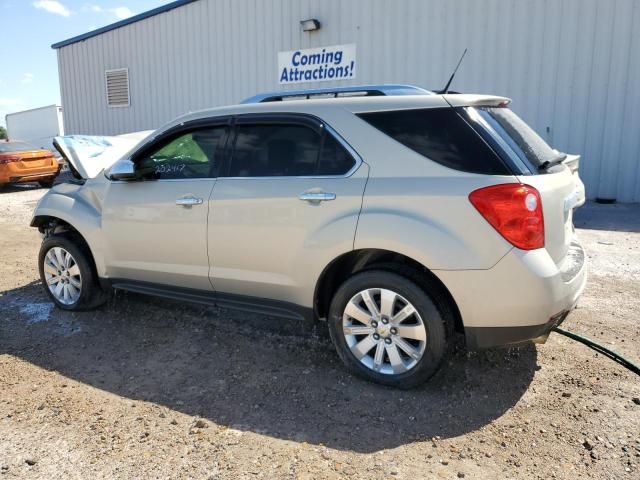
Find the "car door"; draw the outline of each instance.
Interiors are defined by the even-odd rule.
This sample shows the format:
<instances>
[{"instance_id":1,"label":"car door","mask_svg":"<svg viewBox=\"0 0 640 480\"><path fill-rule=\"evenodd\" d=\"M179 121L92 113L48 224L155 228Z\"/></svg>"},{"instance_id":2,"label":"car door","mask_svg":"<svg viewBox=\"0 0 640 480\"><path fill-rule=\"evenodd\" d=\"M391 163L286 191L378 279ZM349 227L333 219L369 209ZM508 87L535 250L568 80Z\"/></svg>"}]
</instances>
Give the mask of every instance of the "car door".
<instances>
[{"instance_id":1,"label":"car door","mask_svg":"<svg viewBox=\"0 0 640 480\"><path fill-rule=\"evenodd\" d=\"M207 223L209 199L215 183L216 168L227 137L227 124L215 124L193 128L184 128L163 136L134 156L137 181L110 181L104 201L103 221L107 270L109 278L212 291L207 250Z\"/></svg>"},{"instance_id":2,"label":"car door","mask_svg":"<svg viewBox=\"0 0 640 480\"><path fill-rule=\"evenodd\" d=\"M209 216L209 253L211 265L211 278L220 303L230 300L252 303L251 297L261 297L311 308L316 280L328 263L342 253L352 250L356 225L369 168L346 143L318 119L301 115L247 115L238 117L235 123L228 165L218 179L213 194Z\"/></svg>"}]
</instances>

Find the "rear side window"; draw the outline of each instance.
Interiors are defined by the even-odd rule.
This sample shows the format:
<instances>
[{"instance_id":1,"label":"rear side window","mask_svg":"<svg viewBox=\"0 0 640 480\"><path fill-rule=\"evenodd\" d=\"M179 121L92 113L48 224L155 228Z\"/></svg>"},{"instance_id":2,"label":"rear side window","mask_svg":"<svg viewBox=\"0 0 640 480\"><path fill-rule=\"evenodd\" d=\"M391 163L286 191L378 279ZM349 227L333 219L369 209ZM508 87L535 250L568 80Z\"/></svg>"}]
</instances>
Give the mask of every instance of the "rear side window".
<instances>
[{"instance_id":1,"label":"rear side window","mask_svg":"<svg viewBox=\"0 0 640 480\"><path fill-rule=\"evenodd\" d=\"M236 127L236 137L228 176L235 177L327 176L345 174L352 168L355 162L351 155L329 134L325 132L324 141L320 132L303 125L293 124L241 124Z\"/></svg>"},{"instance_id":2,"label":"rear side window","mask_svg":"<svg viewBox=\"0 0 640 480\"><path fill-rule=\"evenodd\" d=\"M296 176L309 176L314 174L320 147L320 135L310 128L300 125L278 125L267 124L263 125L238 125L237 134L230 169L229 176L234 177Z\"/></svg>"},{"instance_id":3,"label":"rear side window","mask_svg":"<svg viewBox=\"0 0 640 480\"><path fill-rule=\"evenodd\" d=\"M359 114L359 117L400 143L427 158L449 168L474 173L500 175L507 175L511 173L502 161L495 153L462 117L452 108L438 108L434 109L419 109L369 113Z\"/></svg>"}]
</instances>

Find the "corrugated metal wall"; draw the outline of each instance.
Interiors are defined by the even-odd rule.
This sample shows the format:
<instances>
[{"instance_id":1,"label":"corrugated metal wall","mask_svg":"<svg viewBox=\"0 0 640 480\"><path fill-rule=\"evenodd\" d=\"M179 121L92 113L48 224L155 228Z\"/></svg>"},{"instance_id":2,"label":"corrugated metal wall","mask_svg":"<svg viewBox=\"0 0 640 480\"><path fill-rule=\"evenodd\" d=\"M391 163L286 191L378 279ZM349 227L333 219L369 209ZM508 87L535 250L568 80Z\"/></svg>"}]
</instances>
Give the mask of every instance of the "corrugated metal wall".
<instances>
[{"instance_id":1,"label":"corrugated metal wall","mask_svg":"<svg viewBox=\"0 0 640 480\"><path fill-rule=\"evenodd\" d=\"M113 134L153 128L187 111L233 103L262 90L278 90L277 52L340 43L357 43L358 77L354 83L410 83L433 88L443 87L465 46L470 50L452 87L463 92L493 93L512 97L512 107L557 149L583 155L581 173L591 197L615 197L620 201L640 201L640 0L202 0L57 50L66 128L68 133ZM104 70L129 67L131 108L106 108ZM299 20L317 17L322 23L321 31L301 33ZM302 86L327 86L344 82L324 82Z\"/></svg>"}]
</instances>

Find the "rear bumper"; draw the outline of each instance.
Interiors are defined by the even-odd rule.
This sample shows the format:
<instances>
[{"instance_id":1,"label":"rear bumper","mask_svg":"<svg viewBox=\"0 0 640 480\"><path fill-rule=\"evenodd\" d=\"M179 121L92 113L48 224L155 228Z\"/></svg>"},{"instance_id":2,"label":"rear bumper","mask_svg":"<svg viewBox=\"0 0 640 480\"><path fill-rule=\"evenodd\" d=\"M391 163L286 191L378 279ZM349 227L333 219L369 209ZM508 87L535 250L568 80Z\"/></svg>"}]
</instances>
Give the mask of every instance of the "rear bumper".
<instances>
[{"instance_id":1,"label":"rear bumper","mask_svg":"<svg viewBox=\"0 0 640 480\"><path fill-rule=\"evenodd\" d=\"M34 174L18 176L10 177L8 182L5 182L11 184L20 183L33 182L52 179L56 177L58 173L54 172L55 173L43 174Z\"/></svg>"},{"instance_id":2,"label":"rear bumper","mask_svg":"<svg viewBox=\"0 0 640 480\"><path fill-rule=\"evenodd\" d=\"M53 160L51 164L43 167L26 168L18 167L16 164L20 163L3 165L0 169L0 184L31 182L42 180L55 178L60 172L61 166L57 161Z\"/></svg>"},{"instance_id":3,"label":"rear bumper","mask_svg":"<svg viewBox=\"0 0 640 480\"><path fill-rule=\"evenodd\" d=\"M537 343L544 343L549 334L553 328L560 325L566 318L570 314L570 309L551 318L547 323L540 325L521 326L511 327L469 327L465 328L465 333L467 348L475 350L505 345L510 345L533 341Z\"/></svg>"},{"instance_id":4,"label":"rear bumper","mask_svg":"<svg viewBox=\"0 0 640 480\"><path fill-rule=\"evenodd\" d=\"M468 348L476 349L518 343L546 336L552 328L562 322L575 306L586 284L587 277L584 251L576 239L562 264L557 266L545 249L526 251L513 249L491 269L470 271L434 271L448 288L457 304L462 317Z\"/></svg>"}]
</instances>

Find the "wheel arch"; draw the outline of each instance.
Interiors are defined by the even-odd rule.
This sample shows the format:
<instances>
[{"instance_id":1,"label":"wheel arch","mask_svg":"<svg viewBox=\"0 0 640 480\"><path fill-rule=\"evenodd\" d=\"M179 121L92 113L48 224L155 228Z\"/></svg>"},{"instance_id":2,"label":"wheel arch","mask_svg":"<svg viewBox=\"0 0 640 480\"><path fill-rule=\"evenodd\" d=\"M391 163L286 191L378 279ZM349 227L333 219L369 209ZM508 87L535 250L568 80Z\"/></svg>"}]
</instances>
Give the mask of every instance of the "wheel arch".
<instances>
[{"instance_id":1,"label":"wheel arch","mask_svg":"<svg viewBox=\"0 0 640 480\"><path fill-rule=\"evenodd\" d=\"M97 275L97 268L96 257L90 243L81 230L77 228L67 220L53 215L35 215L32 219L30 225L31 227L38 228L39 232L45 236L45 238L52 235L67 234L71 234L78 240L81 242L81 247L87 250Z\"/></svg>"},{"instance_id":2,"label":"wheel arch","mask_svg":"<svg viewBox=\"0 0 640 480\"><path fill-rule=\"evenodd\" d=\"M106 277L103 250L101 206L97 195L90 192L86 193L77 185L67 184L62 184L47 192L41 199L35 209L30 225L37 228L46 235L47 229L53 227L53 232L70 231L76 232L86 245L94 263L99 277Z\"/></svg>"},{"instance_id":3,"label":"wheel arch","mask_svg":"<svg viewBox=\"0 0 640 480\"><path fill-rule=\"evenodd\" d=\"M347 278L359 272L367 270L378 269L402 274L419 285L424 290L436 288L435 294L444 299L447 304L454 321L452 328L459 332L464 332L461 314L454 298L444 283L429 269L417 261L403 254L383 249L371 249L367 248L350 251L339 256L326 266L317 281L314 293L314 312L318 318L326 318L332 298L339 287Z\"/></svg>"},{"instance_id":4,"label":"wheel arch","mask_svg":"<svg viewBox=\"0 0 640 480\"><path fill-rule=\"evenodd\" d=\"M81 233L72 224L65 220L56 216L50 215L35 215L32 219L30 225L31 227L36 228L43 234L61 233L67 231L73 231L79 234Z\"/></svg>"}]
</instances>

